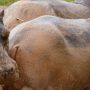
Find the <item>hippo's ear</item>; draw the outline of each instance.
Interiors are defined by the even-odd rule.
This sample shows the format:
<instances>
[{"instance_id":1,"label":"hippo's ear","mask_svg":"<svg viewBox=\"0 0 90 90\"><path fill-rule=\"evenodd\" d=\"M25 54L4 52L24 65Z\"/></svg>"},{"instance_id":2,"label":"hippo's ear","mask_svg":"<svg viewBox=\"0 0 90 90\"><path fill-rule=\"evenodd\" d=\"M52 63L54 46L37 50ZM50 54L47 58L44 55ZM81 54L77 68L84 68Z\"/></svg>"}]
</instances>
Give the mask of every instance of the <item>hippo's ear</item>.
<instances>
[{"instance_id":1,"label":"hippo's ear","mask_svg":"<svg viewBox=\"0 0 90 90\"><path fill-rule=\"evenodd\" d=\"M0 18L3 18L4 14L4 9L1 9L0 12Z\"/></svg>"},{"instance_id":2,"label":"hippo's ear","mask_svg":"<svg viewBox=\"0 0 90 90\"><path fill-rule=\"evenodd\" d=\"M16 20L20 23L24 22L25 21L19 18L16 18Z\"/></svg>"}]
</instances>

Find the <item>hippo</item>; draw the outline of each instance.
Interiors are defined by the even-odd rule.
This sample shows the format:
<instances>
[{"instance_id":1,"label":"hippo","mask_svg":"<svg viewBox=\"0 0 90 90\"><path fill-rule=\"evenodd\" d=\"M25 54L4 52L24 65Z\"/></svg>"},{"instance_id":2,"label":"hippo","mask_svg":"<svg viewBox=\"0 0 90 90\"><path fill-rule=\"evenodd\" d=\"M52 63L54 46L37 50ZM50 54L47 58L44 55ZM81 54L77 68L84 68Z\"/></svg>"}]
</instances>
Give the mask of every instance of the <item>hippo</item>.
<instances>
[{"instance_id":1,"label":"hippo","mask_svg":"<svg viewBox=\"0 0 90 90\"><path fill-rule=\"evenodd\" d=\"M77 5L78 4L81 4L86 6L90 8L90 0L76 0Z\"/></svg>"},{"instance_id":2,"label":"hippo","mask_svg":"<svg viewBox=\"0 0 90 90\"><path fill-rule=\"evenodd\" d=\"M10 90L88 90L90 89L86 89L90 86L90 19L65 19L54 16L46 15L45 16L41 16L35 19L20 24L14 28L13 29L10 33L9 36L9 48L8 52L11 58L13 58L17 63L19 71L20 76L19 80L14 83L11 83L12 88L14 88ZM9 89L5 89L3 90L7 90ZM8 85L7 85L8 87L10 86Z\"/></svg>"},{"instance_id":3,"label":"hippo","mask_svg":"<svg viewBox=\"0 0 90 90\"><path fill-rule=\"evenodd\" d=\"M64 1L56 0L33 0L35 1L31 0L32 1L26 0L28 1L24 0L26 1L18 1L11 5L5 9L5 13L3 19L5 27L9 32L16 26L21 23L34 19L37 17L44 15L51 15L60 17L65 18L75 19L84 18L89 18L90 16L90 8L87 7L87 6L80 4L72 3Z\"/></svg>"},{"instance_id":4,"label":"hippo","mask_svg":"<svg viewBox=\"0 0 90 90\"><path fill-rule=\"evenodd\" d=\"M4 85L3 86L10 82L12 82L16 81L19 77L17 64L16 64L15 60L12 59L8 54L4 46L5 43L7 38L6 39L7 35L6 37L3 21L3 17L4 11L0 9L0 85Z\"/></svg>"}]
</instances>

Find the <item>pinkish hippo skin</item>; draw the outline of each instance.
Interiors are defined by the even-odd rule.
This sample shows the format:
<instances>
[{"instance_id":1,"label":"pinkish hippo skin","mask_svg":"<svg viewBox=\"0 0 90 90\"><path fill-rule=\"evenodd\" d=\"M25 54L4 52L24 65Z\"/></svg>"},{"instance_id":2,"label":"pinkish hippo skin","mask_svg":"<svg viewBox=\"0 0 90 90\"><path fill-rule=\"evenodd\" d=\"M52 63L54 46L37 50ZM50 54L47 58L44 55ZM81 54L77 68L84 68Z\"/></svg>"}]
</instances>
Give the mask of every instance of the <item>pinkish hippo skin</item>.
<instances>
[{"instance_id":1,"label":"pinkish hippo skin","mask_svg":"<svg viewBox=\"0 0 90 90\"><path fill-rule=\"evenodd\" d=\"M10 32L9 39L9 52L11 57L16 60L17 63L19 68L20 74L20 80L14 84L13 85L13 90L22 90L87 90L87 89L90 84L90 59L90 19L64 19L53 16L42 16L40 17L27 22L21 24L16 27Z\"/></svg>"},{"instance_id":2,"label":"pinkish hippo skin","mask_svg":"<svg viewBox=\"0 0 90 90\"><path fill-rule=\"evenodd\" d=\"M35 0L37 1L33 0L35 1L20 1L16 2L8 7L8 8L5 9L5 14L3 19L5 27L9 32L16 26L21 23L24 22L28 21L40 16L45 15L49 15L58 16L60 17L73 19L76 18L74 19L81 18L89 18L90 16L90 10L87 6L80 4L70 3L65 1L53 0Z\"/></svg>"}]
</instances>

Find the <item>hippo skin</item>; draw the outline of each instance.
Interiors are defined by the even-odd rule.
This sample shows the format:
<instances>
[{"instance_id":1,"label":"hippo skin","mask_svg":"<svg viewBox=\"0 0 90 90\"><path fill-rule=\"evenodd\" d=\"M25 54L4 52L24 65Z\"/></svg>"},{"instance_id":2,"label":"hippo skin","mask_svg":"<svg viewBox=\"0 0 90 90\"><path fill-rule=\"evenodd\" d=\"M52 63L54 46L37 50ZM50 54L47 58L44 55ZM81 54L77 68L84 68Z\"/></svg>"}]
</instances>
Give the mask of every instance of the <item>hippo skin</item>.
<instances>
[{"instance_id":1,"label":"hippo skin","mask_svg":"<svg viewBox=\"0 0 90 90\"><path fill-rule=\"evenodd\" d=\"M69 2L57 0L36 0L32 1L26 0L28 1L24 0L26 1L18 1L11 5L7 8L5 9L5 13L3 19L4 24L6 29L10 32L14 27L23 22L25 22L33 19L40 16L45 15L51 15L60 17L65 18L73 19L86 18L90 18L90 8L82 4L71 3Z\"/></svg>"},{"instance_id":2,"label":"hippo skin","mask_svg":"<svg viewBox=\"0 0 90 90\"><path fill-rule=\"evenodd\" d=\"M47 16L42 16L27 22L21 24L16 27L10 32L9 39L9 55L17 62L19 70L20 78L17 82L13 83L11 83L12 88L14 88L10 90L89 90L90 82L90 19L65 19L54 16L53 16L45 15Z\"/></svg>"}]
</instances>

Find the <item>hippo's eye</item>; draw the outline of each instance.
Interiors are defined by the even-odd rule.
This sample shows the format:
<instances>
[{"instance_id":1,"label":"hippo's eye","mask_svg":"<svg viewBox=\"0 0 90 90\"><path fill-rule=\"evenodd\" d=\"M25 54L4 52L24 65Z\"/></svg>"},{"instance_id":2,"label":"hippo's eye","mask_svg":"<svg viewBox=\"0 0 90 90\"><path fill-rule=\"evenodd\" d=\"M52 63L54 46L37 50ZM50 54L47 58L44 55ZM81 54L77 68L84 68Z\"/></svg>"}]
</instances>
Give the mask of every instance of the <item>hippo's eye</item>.
<instances>
[{"instance_id":1,"label":"hippo's eye","mask_svg":"<svg viewBox=\"0 0 90 90\"><path fill-rule=\"evenodd\" d=\"M24 20L19 18L17 18L15 19L19 22L24 22Z\"/></svg>"}]
</instances>

